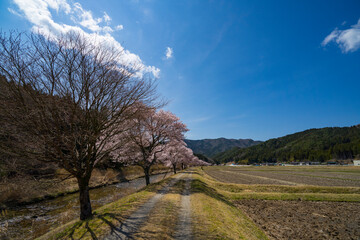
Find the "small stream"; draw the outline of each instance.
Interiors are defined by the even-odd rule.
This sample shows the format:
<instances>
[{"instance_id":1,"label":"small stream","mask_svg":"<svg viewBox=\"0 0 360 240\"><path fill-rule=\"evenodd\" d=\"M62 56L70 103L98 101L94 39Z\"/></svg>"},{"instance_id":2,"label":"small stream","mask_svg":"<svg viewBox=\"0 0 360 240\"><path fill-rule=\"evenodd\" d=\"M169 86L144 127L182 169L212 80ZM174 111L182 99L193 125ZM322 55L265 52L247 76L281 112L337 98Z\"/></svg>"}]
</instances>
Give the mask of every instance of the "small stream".
<instances>
[{"instance_id":1,"label":"small stream","mask_svg":"<svg viewBox=\"0 0 360 240\"><path fill-rule=\"evenodd\" d=\"M0 239L33 239L40 236L57 227L79 217L79 208L78 193L74 193L57 198L23 206L13 209L5 211L0 214ZM92 208L95 209L109 203L117 200L125 196L135 192L145 186L145 180L143 177L127 182L123 182L90 190L90 195ZM151 182L157 182L173 174L170 173L164 173L151 176Z\"/></svg>"}]
</instances>

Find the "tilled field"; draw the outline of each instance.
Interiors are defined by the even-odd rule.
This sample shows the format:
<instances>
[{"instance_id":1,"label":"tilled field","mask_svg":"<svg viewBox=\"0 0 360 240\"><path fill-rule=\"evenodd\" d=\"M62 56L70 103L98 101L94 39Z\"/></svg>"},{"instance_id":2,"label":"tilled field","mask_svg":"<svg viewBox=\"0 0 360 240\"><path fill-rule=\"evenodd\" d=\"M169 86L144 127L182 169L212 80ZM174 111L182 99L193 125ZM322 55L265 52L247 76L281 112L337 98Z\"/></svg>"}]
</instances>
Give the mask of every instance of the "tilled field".
<instances>
[{"instance_id":1,"label":"tilled field","mask_svg":"<svg viewBox=\"0 0 360 240\"><path fill-rule=\"evenodd\" d=\"M242 210L261 228L265 231L270 238L275 239L354 239L358 240L360 237L360 203L334 202L285 201L263 200L239 200L234 203Z\"/></svg>"},{"instance_id":2,"label":"tilled field","mask_svg":"<svg viewBox=\"0 0 360 240\"><path fill-rule=\"evenodd\" d=\"M305 185L328 186L360 187L360 168L357 170L345 171L341 168L337 172L335 168L319 167L311 169L306 167L304 167L302 172L300 167L292 171L291 167L285 171L286 167L278 167L279 171L274 168L258 167L257 168L225 167L218 167L216 168L205 168L206 173L212 177L223 182L243 184L259 184L282 185Z\"/></svg>"}]
</instances>

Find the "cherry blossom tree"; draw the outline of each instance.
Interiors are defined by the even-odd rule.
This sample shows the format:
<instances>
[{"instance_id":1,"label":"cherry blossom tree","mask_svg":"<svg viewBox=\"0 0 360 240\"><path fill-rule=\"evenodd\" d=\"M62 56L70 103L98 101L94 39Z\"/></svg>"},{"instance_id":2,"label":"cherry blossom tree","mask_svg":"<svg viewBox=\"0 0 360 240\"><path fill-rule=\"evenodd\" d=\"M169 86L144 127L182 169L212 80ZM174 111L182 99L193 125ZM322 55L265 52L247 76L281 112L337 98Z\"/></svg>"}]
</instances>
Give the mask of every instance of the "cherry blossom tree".
<instances>
[{"instance_id":1,"label":"cherry blossom tree","mask_svg":"<svg viewBox=\"0 0 360 240\"><path fill-rule=\"evenodd\" d=\"M161 110L157 111L153 108L148 108L147 111L142 111L142 114L137 115L134 119L131 119L128 123L130 127L122 137L126 142L121 149L113 152L112 156L115 160L129 164L139 165L143 168L147 186L150 182L150 170L153 165L159 161L160 156L171 141L180 141L184 138L184 134L187 130L186 125L181 122L179 118L172 113L168 111Z\"/></svg>"},{"instance_id":2,"label":"cherry blossom tree","mask_svg":"<svg viewBox=\"0 0 360 240\"><path fill-rule=\"evenodd\" d=\"M168 143L165 149L160 156L160 161L164 163L164 164L169 167L173 167L172 168L175 175L176 173L177 166L183 162L184 162L188 161L186 160L192 157L192 151L190 156L189 151L190 149L186 147L186 144L183 140L179 141L173 140Z\"/></svg>"},{"instance_id":3,"label":"cherry blossom tree","mask_svg":"<svg viewBox=\"0 0 360 240\"><path fill-rule=\"evenodd\" d=\"M206 162L201 160L193 154L193 151L189 148L187 147L185 142L183 141L170 141L167 145L165 149L160 156L161 161L167 166L172 167L175 174L176 174L176 170L177 166L181 165L181 169L184 169L191 166L203 166L210 165L210 164Z\"/></svg>"}]
</instances>

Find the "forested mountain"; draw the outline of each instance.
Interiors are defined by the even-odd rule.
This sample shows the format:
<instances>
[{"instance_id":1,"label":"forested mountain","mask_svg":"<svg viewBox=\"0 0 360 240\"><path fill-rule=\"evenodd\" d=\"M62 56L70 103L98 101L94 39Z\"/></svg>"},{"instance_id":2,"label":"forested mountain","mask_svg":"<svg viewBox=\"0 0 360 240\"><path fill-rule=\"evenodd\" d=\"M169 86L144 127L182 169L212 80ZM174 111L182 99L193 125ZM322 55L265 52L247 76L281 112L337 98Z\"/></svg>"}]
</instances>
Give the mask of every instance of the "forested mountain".
<instances>
[{"instance_id":1,"label":"forested mountain","mask_svg":"<svg viewBox=\"0 0 360 240\"><path fill-rule=\"evenodd\" d=\"M305 161L312 161L323 162L330 159L351 159L360 156L360 125L349 127L339 127L315 129L310 129L305 131L292 134L282 137L274 139L271 139L260 144L247 148L238 148L236 147L224 152L218 154L213 157L216 161L225 162L234 161L240 163L280 162Z\"/></svg>"},{"instance_id":2,"label":"forested mountain","mask_svg":"<svg viewBox=\"0 0 360 240\"><path fill-rule=\"evenodd\" d=\"M186 139L185 142L187 143L188 147L192 149L194 153L199 153L204 155L208 157L212 157L216 154L223 152L230 149L234 147L243 148L249 147L261 143L261 141L255 141L251 139L233 139L219 138L217 139L210 139L194 140L190 140Z\"/></svg>"}]
</instances>

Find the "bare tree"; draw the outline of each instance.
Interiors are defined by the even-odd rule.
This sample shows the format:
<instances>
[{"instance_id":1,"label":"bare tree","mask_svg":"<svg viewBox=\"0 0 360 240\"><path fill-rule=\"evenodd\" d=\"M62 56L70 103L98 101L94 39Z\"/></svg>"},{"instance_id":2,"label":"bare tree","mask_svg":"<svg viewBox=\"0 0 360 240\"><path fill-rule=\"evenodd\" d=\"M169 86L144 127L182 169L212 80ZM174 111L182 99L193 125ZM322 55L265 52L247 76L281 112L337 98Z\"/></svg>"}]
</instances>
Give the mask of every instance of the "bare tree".
<instances>
[{"instance_id":1,"label":"bare tree","mask_svg":"<svg viewBox=\"0 0 360 240\"><path fill-rule=\"evenodd\" d=\"M110 153L118 148L120 143L105 147L110 140L127 129L122 125L138 112L134 106L140 102L150 106L156 102L155 84L150 77L138 77L139 68L120 63L123 53L102 43L98 44L91 42L81 35L73 33L55 37L45 37L39 34L28 34L13 32L0 34L0 74L6 78L6 84L7 91L0 91L0 110L5 113L7 125L1 129L1 135L16 140L17 144L1 144L7 141L0 141L0 150L4 152L11 152L29 159L35 159L45 162L55 163L64 168L77 179L80 193L80 219L86 219L92 216L92 212L89 193L89 182L92 171L97 163L105 159Z\"/></svg>"}]
</instances>

